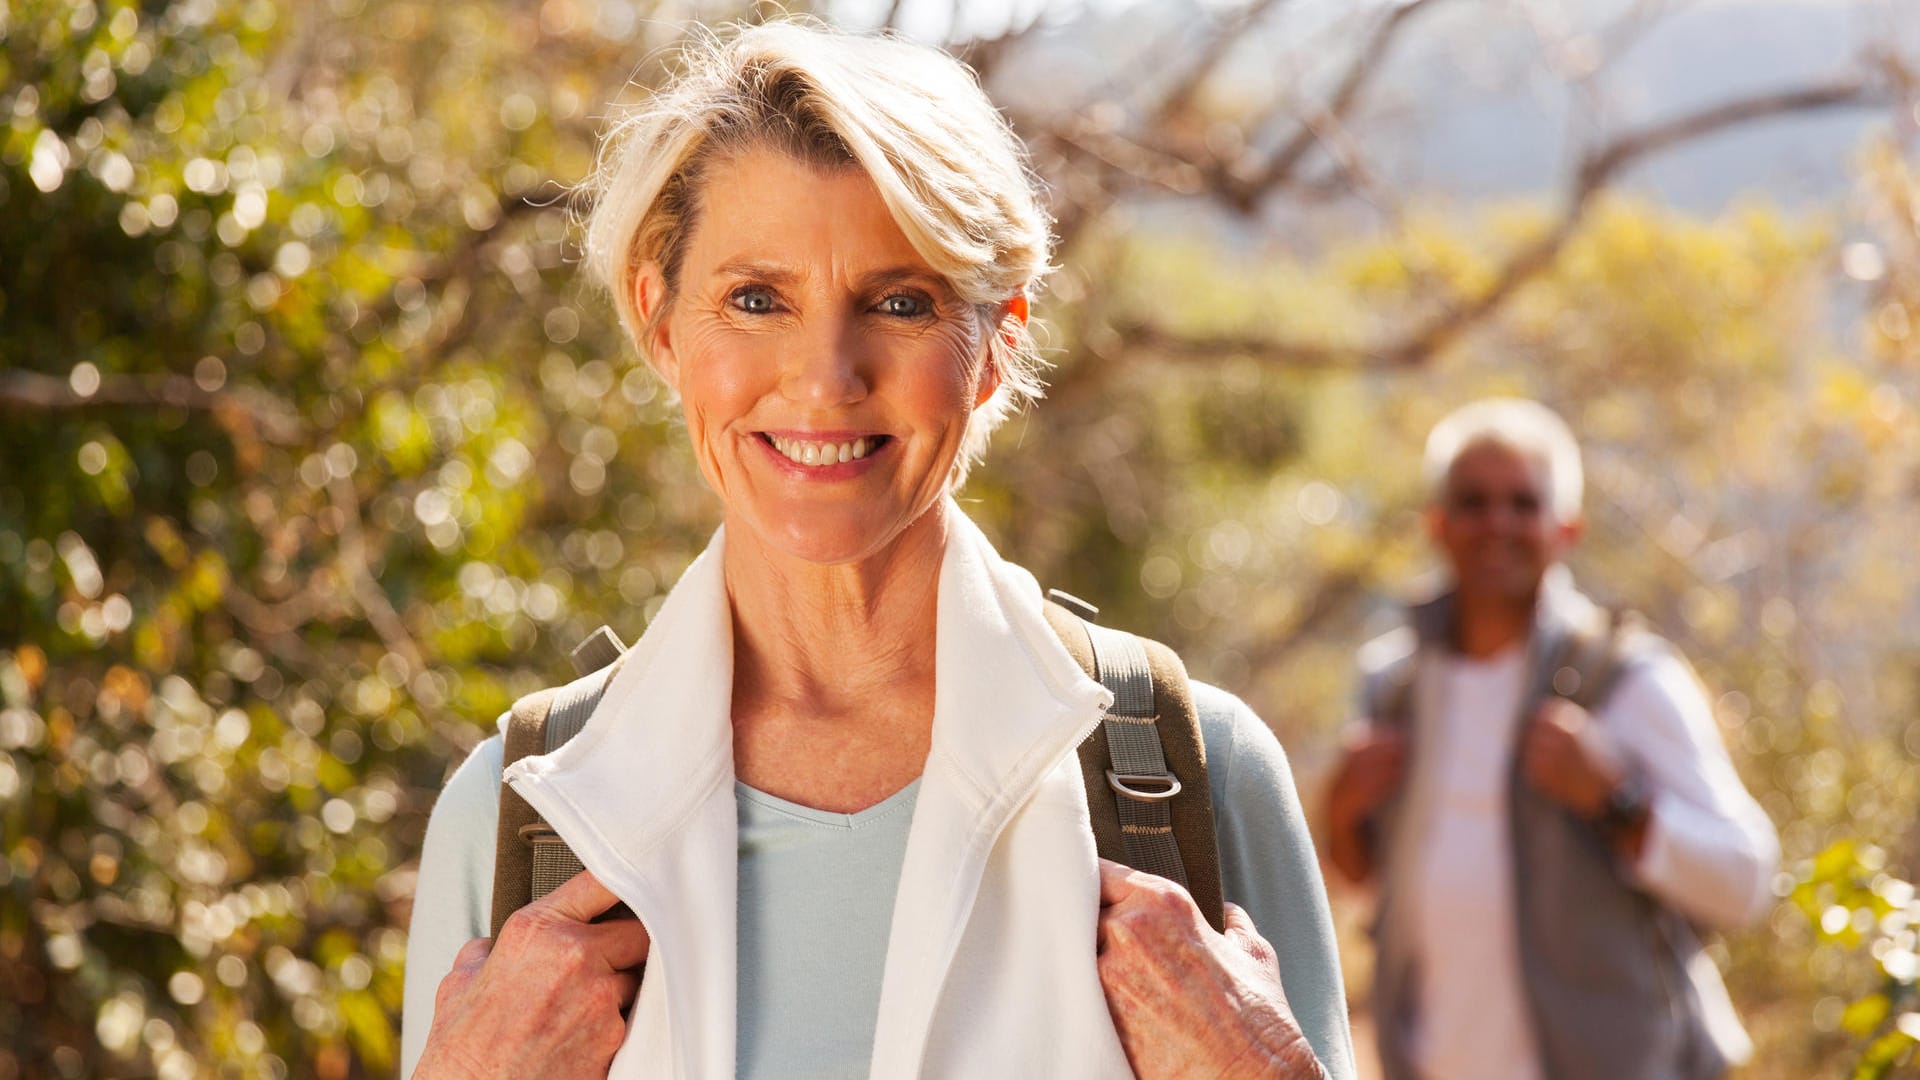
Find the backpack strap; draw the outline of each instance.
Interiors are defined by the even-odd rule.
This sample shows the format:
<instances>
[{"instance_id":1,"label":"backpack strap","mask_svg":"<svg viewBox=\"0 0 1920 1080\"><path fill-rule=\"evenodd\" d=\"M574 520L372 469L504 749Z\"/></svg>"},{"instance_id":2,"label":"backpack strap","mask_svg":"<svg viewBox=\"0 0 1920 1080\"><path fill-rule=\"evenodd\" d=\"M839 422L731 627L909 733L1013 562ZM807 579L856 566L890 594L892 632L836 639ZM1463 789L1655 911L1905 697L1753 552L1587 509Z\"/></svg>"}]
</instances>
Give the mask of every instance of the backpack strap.
<instances>
[{"instance_id":1,"label":"backpack strap","mask_svg":"<svg viewBox=\"0 0 1920 1080\"><path fill-rule=\"evenodd\" d=\"M1115 693L1115 706L1078 750L1097 851L1101 857L1170 878L1185 886L1214 930L1224 930L1223 890L1204 742L1186 671L1176 653L1159 643L1093 624L1057 602L1045 604L1048 623L1085 671ZM586 674L572 683L527 695L514 703L503 742L503 768L530 754L550 753L578 733L599 703L625 649L610 629L603 626L573 652L574 664ZM495 938L511 913L559 886L584 868L564 842L510 786L501 784L491 930Z\"/></svg>"},{"instance_id":2,"label":"backpack strap","mask_svg":"<svg viewBox=\"0 0 1920 1080\"><path fill-rule=\"evenodd\" d=\"M580 731L603 697L607 683L626 650L610 627L602 626L570 654L576 668L584 674L570 684L529 694L514 703L504 735L502 770L520 758L553 752ZM559 886L585 868L556 833L518 793L503 781L500 792L492 912L492 936L497 937L508 915ZM625 909L623 904L608 915L616 915Z\"/></svg>"},{"instance_id":3,"label":"backpack strap","mask_svg":"<svg viewBox=\"0 0 1920 1080\"><path fill-rule=\"evenodd\" d=\"M1604 704L1631 660L1651 637L1643 618L1634 612L1600 608L1591 619L1567 635L1543 694L1565 698L1590 712L1596 711Z\"/></svg>"},{"instance_id":4,"label":"backpack strap","mask_svg":"<svg viewBox=\"0 0 1920 1080\"><path fill-rule=\"evenodd\" d=\"M1096 848L1100 857L1182 883L1215 930L1224 929L1224 907L1217 839L1204 741L1187 674L1176 653L1162 644L1093 623L1077 612L1093 608L1056 591L1044 608L1049 624L1084 670L1114 693L1115 704L1078 750Z\"/></svg>"}]
</instances>

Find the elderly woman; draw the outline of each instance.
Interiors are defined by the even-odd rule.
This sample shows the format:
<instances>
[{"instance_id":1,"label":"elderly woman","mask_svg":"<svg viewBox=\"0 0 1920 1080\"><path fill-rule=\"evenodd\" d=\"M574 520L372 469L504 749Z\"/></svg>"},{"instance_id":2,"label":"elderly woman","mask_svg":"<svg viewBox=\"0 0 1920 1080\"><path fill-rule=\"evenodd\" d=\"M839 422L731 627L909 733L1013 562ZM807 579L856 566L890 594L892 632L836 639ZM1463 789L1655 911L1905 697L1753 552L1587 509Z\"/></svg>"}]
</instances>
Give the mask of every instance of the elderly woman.
<instances>
[{"instance_id":1,"label":"elderly woman","mask_svg":"<svg viewBox=\"0 0 1920 1080\"><path fill-rule=\"evenodd\" d=\"M406 978L403 1072L421 1076L1351 1076L1351 1050L1327 904L1284 754L1267 728L1232 696L1195 684L1228 909L1221 934L1177 884L1097 858L1076 750L1111 701L1050 629L1035 579L1001 559L951 496L998 422L1039 392L1026 300L1047 268L1049 233L1017 142L964 66L934 49L785 21L702 43L674 82L612 132L597 173L586 250L637 345L678 397L701 472L718 496L723 524L607 684L583 731L556 751L515 761L503 777L564 839L587 870L486 935L502 768L500 740L488 739L455 774L433 811L419 878ZM639 919L595 920L623 902Z\"/></svg>"}]
</instances>

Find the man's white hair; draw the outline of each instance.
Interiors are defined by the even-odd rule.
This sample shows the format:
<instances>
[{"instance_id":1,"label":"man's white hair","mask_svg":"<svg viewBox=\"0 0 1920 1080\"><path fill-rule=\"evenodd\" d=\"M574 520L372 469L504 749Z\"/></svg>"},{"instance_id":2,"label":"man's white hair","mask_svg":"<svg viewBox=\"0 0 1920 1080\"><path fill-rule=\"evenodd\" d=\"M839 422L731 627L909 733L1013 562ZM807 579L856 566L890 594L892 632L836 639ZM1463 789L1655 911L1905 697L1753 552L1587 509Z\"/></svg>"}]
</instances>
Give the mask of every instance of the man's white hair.
<instances>
[{"instance_id":1,"label":"man's white hair","mask_svg":"<svg viewBox=\"0 0 1920 1080\"><path fill-rule=\"evenodd\" d=\"M1539 464L1546 471L1546 502L1556 521L1564 524L1580 518L1584 479L1579 447L1569 427L1558 414L1538 402L1521 398L1499 397L1475 401L1452 412L1436 425L1426 443L1424 470L1429 499L1436 503L1444 497L1448 478L1456 462L1468 450L1488 444L1507 448Z\"/></svg>"}]
</instances>

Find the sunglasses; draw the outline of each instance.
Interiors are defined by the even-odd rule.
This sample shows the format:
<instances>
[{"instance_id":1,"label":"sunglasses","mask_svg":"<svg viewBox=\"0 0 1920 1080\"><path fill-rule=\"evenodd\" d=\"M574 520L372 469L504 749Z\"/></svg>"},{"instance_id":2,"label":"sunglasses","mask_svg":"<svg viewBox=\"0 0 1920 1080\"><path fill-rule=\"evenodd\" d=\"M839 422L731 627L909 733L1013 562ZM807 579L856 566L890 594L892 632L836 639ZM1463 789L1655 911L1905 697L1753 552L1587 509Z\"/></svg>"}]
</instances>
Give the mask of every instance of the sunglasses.
<instances>
[{"instance_id":1,"label":"sunglasses","mask_svg":"<svg viewBox=\"0 0 1920 1080\"><path fill-rule=\"evenodd\" d=\"M1543 506L1540 496L1534 492L1524 491L1499 494L1477 489L1468 488L1447 493L1445 507L1448 513L1463 516L1483 516L1503 507L1517 516L1529 518L1536 517L1542 512Z\"/></svg>"}]
</instances>

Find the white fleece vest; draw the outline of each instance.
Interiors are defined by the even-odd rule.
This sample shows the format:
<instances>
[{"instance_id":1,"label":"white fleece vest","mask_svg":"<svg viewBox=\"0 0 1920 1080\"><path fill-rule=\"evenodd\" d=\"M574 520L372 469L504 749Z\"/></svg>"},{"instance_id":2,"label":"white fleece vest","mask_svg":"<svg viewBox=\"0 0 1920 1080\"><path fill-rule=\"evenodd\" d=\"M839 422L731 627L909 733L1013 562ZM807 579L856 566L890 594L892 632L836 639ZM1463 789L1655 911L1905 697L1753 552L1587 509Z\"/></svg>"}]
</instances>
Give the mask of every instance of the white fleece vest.
<instances>
[{"instance_id":1,"label":"white fleece vest","mask_svg":"<svg viewBox=\"0 0 1920 1080\"><path fill-rule=\"evenodd\" d=\"M949 540L938 584L935 711L931 746L909 835L890 931L871 1072L872 1077L1130 1077L1095 968L1098 867L1075 748L1097 722L1111 695L1083 672L1044 622L1041 591L1029 573L1001 559L977 528L948 501ZM737 824L731 744L732 623L722 577L723 531L689 568L613 680L588 726L556 752L516 762L503 777L561 834L584 865L637 913L653 935L653 950L625 1041L610 1068L613 1079L731 1077L735 1046Z\"/></svg>"}]
</instances>

